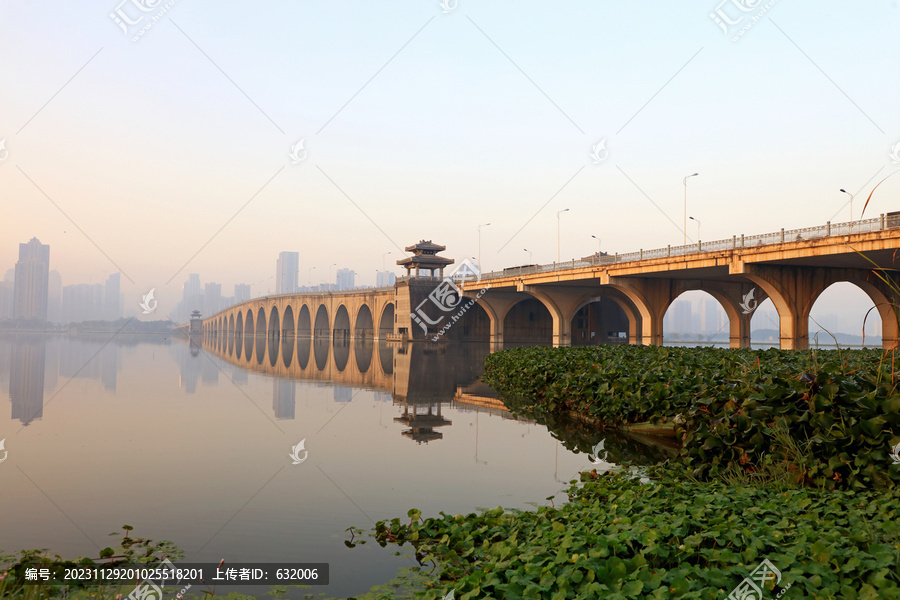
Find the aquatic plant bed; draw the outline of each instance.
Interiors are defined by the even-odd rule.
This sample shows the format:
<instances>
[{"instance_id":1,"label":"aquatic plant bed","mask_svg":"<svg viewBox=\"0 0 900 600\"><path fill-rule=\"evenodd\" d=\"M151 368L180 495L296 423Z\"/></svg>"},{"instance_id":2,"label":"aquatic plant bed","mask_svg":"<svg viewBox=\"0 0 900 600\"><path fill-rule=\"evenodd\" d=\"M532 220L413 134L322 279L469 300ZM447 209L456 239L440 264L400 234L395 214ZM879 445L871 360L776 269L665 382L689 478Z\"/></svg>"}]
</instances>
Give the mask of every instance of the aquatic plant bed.
<instances>
[{"instance_id":1,"label":"aquatic plant bed","mask_svg":"<svg viewBox=\"0 0 900 600\"><path fill-rule=\"evenodd\" d=\"M511 349L492 354L485 361L483 380L495 389L511 410L537 419L576 415L593 419L604 427L623 430L636 423L675 423L675 432L682 445L680 459L699 477L712 476L738 465L748 473L758 470L775 456L790 456L796 481L820 487L893 487L900 483L900 465L891 460L891 449L900 442L900 361L893 353L879 350L828 350L798 351L640 346L597 346L572 348L531 347Z\"/></svg>"},{"instance_id":2,"label":"aquatic plant bed","mask_svg":"<svg viewBox=\"0 0 900 600\"><path fill-rule=\"evenodd\" d=\"M376 524L376 536L382 544L413 542L421 559L439 564L439 582L420 596L425 600L444 598L453 589L456 600L494 599L655 598L725 598L766 560L778 571L761 586L764 598L797 598L900 599L900 495L890 491L820 491L807 489L780 491L763 487L731 487L718 483L669 482L644 484L621 475L607 475L569 488L569 502L559 508L543 507L535 511L505 511L500 508L474 514L422 519L418 510L409 511L410 521L397 519Z\"/></svg>"}]
</instances>

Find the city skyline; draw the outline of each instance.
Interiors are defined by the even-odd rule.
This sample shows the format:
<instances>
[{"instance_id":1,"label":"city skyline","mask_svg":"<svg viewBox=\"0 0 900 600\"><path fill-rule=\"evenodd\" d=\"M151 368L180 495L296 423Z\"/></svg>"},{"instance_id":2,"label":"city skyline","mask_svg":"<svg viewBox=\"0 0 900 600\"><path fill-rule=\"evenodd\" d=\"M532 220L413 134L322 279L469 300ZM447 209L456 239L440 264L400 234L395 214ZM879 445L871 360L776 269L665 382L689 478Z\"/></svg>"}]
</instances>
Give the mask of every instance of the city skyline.
<instances>
[{"instance_id":1,"label":"city skyline","mask_svg":"<svg viewBox=\"0 0 900 600\"><path fill-rule=\"evenodd\" d=\"M113 321L125 317L137 317L140 313L136 307L124 307L125 296L119 292L120 273L108 275L105 284L63 284L60 273L52 268L47 275L45 308L48 322L62 324L86 321ZM869 300L859 288L849 283L839 283L827 289L816 301L810 315L810 334L817 331L861 335L864 322L866 335L880 337L881 319L877 312L868 310ZM692 291L679 296L668 308L664 320L666 332L677 335L696 334L709 336L727 335L728 320L724 310L715 298L701 291ZM200 273L190 273L182 285L182 299L164 317L177 322L186 322L192 310L198 310L202 316L210 316L233 305L272 293L271 289L253 293L251 284L234 284L232 296L223 296L221 282L203 282ZM279 291L280 283L276 283L275 293L291 293L337 291L369 287L355 284L355 270L331 267L329 274L334 273L335 283L297 286L291 291ZM12 318L16 294L13 280L17 269L9 269L0 285L0 320ZM768 299L760 305L753 318L752 329L778 329L778 313ZM299 252L283 251L278 254L275 273L268 281L290 280L294 264L299 264ZM49 257L49 247L33 237L30 242L20 244L20 254L30 259L37 253ZM394 284L395 273L377 271L376 287Z\"/></svg>"},{"instance_id":2,"label":"city skyline","mask_svg":"<svg viewBox=\"0 0 900 600\"><path fill-rule=\"evenodd\" d=\"M706 240L849 220L851 204L842 188L855 195L854 218L877 181L898 169L892 153L900 139L900 117L893 108L900 81L880 74L894 71L897 59L888 52L900 15L894 2L863 10L811 11L779 2L737 40L710 17L712 6L581 6L461 5L446 15L436 3L411 7L361 4L349 11L328 4L255 8L252 20L236 3L210 8L179 2L135 43L109 16L110 9L16 4L0 7L9 34L0 39L0 50L23 59L0 64L0 73L17 93L0 95L0 139L6 140L0 170L5 218L0 225L0 265L15 262L15 243L34 236L57 249L55 268L73 281L99 283L101 274L120 271L127 306L154 288L162 308L175 306L187 273L203 273L229 290L234 283L258 284L272 257L285 248L301 253L300 282L313 266L313 284L325 282L329 264L337 262L356 272L359 283L372 285L388 251L393 272L404 246L423 236L443 243L456 261L479 254L486 269L554 261L559 243L562 260L602 251L625 252L702 238ZM894 176L879 187L865 216L894 210L900 179ZM616 24L640 23L640 36ZM296 53L294 41L300 34L308 51ZM698 172L687 184L685 211L683 177Z\"/></svg>"}]
</instances>

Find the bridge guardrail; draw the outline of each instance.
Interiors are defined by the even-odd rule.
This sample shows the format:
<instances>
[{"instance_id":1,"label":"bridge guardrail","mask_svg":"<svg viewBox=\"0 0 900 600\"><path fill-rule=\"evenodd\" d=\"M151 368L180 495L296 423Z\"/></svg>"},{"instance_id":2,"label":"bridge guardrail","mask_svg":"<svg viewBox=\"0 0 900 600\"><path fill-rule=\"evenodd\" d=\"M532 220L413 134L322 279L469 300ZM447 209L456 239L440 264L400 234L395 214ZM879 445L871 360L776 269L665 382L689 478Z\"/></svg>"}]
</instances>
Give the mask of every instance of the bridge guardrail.
<instances>
[{"instance_id":1,"label":"bridge guardrail","mask_svg":"<svg viewBox=\"0 0 900 600\"><path fill-rule=\"evenodd\" d=\"M834 223L828 222L824 225L747 236L741 235L727 239L676 246L611 255L596 255L589 260L577 260L489 272L481 275L481 279L494 279L513 276L527 275L611 264L618 264L641 260L676 257L706 252L723 251L777 244L798 241L871 232L887 229L889 225L895 227L900 226L900 218L888 223L883 213L880 217L843 223Z\"/></svg>"}]
</instances>

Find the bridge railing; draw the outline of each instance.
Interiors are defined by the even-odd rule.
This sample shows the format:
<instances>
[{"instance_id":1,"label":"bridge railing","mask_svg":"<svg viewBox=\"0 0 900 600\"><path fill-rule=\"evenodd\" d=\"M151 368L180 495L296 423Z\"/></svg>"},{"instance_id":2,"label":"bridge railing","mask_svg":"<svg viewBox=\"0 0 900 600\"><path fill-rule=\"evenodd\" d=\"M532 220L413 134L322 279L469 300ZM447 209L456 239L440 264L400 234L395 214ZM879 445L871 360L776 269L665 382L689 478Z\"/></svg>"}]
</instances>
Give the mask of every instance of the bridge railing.
<instances>
[{"instance_id":1,"label":"bridge railing","mask_svg":"<svg viewBox=\"0 0 900 600\"><path fill-rule=\"evenodd\" d=\"M619 254L595 255L589 259L573 260L565 262L505 269L481 274L482 279L492 279L537 274L569 269L583 268L636 261L675 257L708 252L725 251L806 240L871 232L883 230L889 225L900 225L900 223L886 223L884 214L879 217L842 223L832 223L828 222L824 225L748 236L743 235L725 239L706 242L699 241L691 244Z\"/></svg>"}]
</instances>

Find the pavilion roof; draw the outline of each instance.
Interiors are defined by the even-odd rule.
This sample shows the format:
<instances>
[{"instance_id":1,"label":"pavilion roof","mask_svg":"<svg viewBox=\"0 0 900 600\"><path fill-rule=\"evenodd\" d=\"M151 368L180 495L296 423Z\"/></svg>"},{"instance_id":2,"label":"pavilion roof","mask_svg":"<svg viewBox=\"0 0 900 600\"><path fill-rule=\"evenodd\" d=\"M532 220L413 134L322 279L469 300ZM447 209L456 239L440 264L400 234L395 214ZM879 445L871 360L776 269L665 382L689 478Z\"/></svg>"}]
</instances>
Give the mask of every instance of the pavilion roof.
<instances>
[{"instance_id":1,"label":"pavilion roof","mask_svg":"<svg viewBox=\"0 0 900 600\"><path fill-rule=\"evenodd\" d=\"M430 240L423 240L414 245L408 246L405 249L405 251L410 252L432 251L433 252L445 251L446 247L441 245L435 244Z\"/></svg>"}]
</instances>

